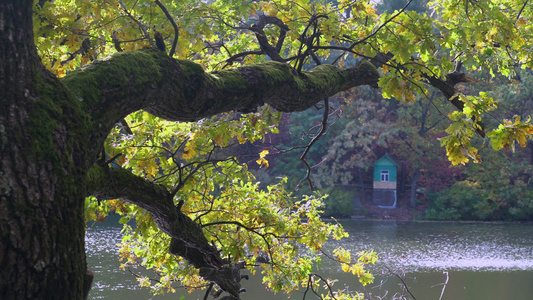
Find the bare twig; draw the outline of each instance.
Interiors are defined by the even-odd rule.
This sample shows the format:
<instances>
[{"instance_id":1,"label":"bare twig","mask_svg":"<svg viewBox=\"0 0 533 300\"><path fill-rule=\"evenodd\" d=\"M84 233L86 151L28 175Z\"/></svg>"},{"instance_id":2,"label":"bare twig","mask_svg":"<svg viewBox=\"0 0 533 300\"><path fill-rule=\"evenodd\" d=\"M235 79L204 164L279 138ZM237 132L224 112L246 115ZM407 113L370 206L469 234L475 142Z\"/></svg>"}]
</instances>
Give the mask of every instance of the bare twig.
<instances>
[{"instance_id":1,"label":"bare twig","mask_svg":"<svg viewBox=\"0 0 533 300\"><path fill-rule=\"evenodd\" d=\"M117 154L111 158L106 161L105 164L106 165L107 165L113 162L113 161L124 154L121 153L119 153Z\"/></svg>"},{"instance_id":2,"label":"bare twig","mask_svg":"<svg viewBox=\"0 0 533 300\"><path fill-rule=\"evenodd\" d=\"M178 41L179 35L179 30L178 26L175 21L172 17L167 9L159 0L155 0L155 2L160 8L164 13L167 18L171 23L174 29L175 34L171 49L169 53L170 58L174 55Z\"/></svg>"},{"instance_id":3,"label":"bare twig","mask_svg":"<svg viewBox=\"0 0 533 300\"><path fill-rule=\"evenodd\" d=\"M411 292L409 289L407 284L402 277L398 273L394 272L388 268L387 268L390 274L395 276L396 277L400 280L403 287L407 293L409 293L414 300L416 300L416 298Z\"/></svg>"},{"instance_id":4,"label":"bare twig","mask_svg":"<svg viewBox=\"0 0 533 300\"><path fill-rule=\"evenodd\" d=\"M310 186L310 188L313 192L315 190L312 182L310 176L311 172L311 168L305 157L308 153L315 142L319 140L321 136L325 133L327 126L328 119L329 113L329 98L325 98L327 99L324 99L324 112L320 130L318 134L314 137L313 138L310 143L306 146L304 151L300 157L300 159L305 165L307 169L307 172L305 177L298 185L304 180L307 180Z\"/></svg>"},{"instance_id":5,"label":"bare twig","mask_svg":"<svg viewBox=\"0 0 533 300\"><path fill-rule=\"evenodd\" d=\"M519 20L521 15L523 11L527 5L529 1L530 0L526 0L520 10L517 16L515 23Z\"/></svg>"},{"instance_id":6,"label":"bare twig","mask_svg":"<svg viewBox=\"0 0 533 300\"><path fill-rule=\"evenodd\" d=\"M233 55L229 58L226 61L226 66L231 65L238 59L242 57L243 58L249 55L260 55L265 53L263 51L259 51L255 50L257 51L247 51L243 52Z\"/></svg>"},{"instance_id":7,"label":"bare twig","mask_svg":"<svg viewBox=\"0 0 533 300\"><path fill-rule=\"evenodd\" d=\"M311 291L317 296L321 299L323 299L321 295L314 289L314 283L312 277L317 277L324 282L325 285L329 291L328 292L332 299L337 299L334 295L333 290L330 284L321 276L315 273L312 273L308 275L308 285L303 295L302 299L306 299L306 294L311 287Z\"/></svg>"},{"instance_id":8,"label":"bare twig","mask_svg":"<svg viewBox=\"0 0 533 300\"><path fill-rule=\"evenodd\" d=\"M210 283L207 289L206 290L203 300L207 300L210 293L213 287L214 283Z\"/></svg>"},{"instance_id":9,"label":"bare twig","mask_svg":"<svg viewBox=\"0 0 533 300\"><path fill-rule=\"evenodd\" d=\"M296 64L295 68L299 74L300 73L306 58L312 50L313 43L316 38L317 40L321 33L317 30L318 24L318 19L323 18L329 18L325 15L316 15L318 16L312 15L306 27L300 37L300 41L301 43L298 51ZM306 36L307 32L312 25L314 27L313 34L308 37ZM306 46L306 51L302 53L303 47Z\"/></svg>"}]
</instances>

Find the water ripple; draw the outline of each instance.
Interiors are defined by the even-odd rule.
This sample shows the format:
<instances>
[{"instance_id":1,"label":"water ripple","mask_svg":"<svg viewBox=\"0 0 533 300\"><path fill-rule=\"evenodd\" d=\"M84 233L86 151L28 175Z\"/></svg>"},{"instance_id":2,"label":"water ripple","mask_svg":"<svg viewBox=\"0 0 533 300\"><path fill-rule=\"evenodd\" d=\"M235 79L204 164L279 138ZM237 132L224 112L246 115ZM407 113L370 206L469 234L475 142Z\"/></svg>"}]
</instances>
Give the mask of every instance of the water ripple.
<instances>
[{"instance_id":1,"label":"water ripple","mask_svg":"<svg viewBox=\"0 0 533 300\"><path fill-rule=\"evenodd\" d=\"M450 223L382 222L360 221L342 222L346 230L350 233L350 237L342 242L342 246L357 252L363 250L374 250L380 258L379 266L395 269L401 269L406 272L450 270L499 271L533 270L533 226L525 224ZM331 243L331 247L339 246L339 243Z\"/></svg>"}]
</instances>

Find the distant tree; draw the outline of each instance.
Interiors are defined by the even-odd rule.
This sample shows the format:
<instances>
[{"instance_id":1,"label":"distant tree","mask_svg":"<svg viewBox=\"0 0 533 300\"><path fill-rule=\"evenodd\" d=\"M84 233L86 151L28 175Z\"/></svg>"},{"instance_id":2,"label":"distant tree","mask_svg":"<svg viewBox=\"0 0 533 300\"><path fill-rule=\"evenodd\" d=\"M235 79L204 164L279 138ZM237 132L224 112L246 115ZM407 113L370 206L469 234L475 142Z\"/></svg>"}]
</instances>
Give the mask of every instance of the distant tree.
<instances>
[{"instance_id":1,"label":"distant tree","mask_svg":"<svg viewBox=\"0 0 533 300\"><path fill-rule=\"evenodd\" d=\"M511 78L511 83L499 85L493 92L493 97L500 100L496 114L491 120L492 122L496 122L497 118L511 120L514 118L518 117L522 120L527 120L531 118L531 113L533 110L533 74L529 71L523 71ZM528 140L527 147L530 155L529 158L529 163L533 165L533 140Z\"/></svg>"},{"instance_id":2,"label":"distant tree","mask_svg":"<svg viewBox=\"0 0 533 300\"><path fill-rule=\"evenodd\" d=\"M435 180L448 181L455 179L449 172L446 176L442 176L450 164L447 160L443 161L444 157L442 150L439 144L434 142L437 136L442 136L447 124L446 120L442 117L448 110L438 96L437 91L433 90L428 96L419 98L416 102L407 104L397 109L398 121L393 125L399 129L398 137L395 141L390 150L405 168L401 171L410 173L411 184L410 193L410 207L416 207L416 191L420 180L424 181L429 184L426 188L430 189L436 184Z\"/></svg>"},{"instance_id":3,"label":"distant tree","mask_svg":"<svg viewBox=\"0 0 533 300\"><path fill-rule=\"evenodd\" d=\"M527 148L520 148L513 144L508 144L508 150L496 152L492 151L491 145L486 144L479 147L484 161L480 164L469 164L462 168L462 180L437 193L430 194L430 204L425 218L434 219L464 219L487 220L531 220L533 216L533 181L533 169L531 165L531 151L530 140ZM532 77L530 72L521 72L510 79L499 77L486 82L479 82L492 88L491 94L498 102L498 106L486 119L487 124L494 127L503 127L518 119L529 119L529 112L533 111L532 102ZM478 78L491 77L480 72ZM503 124L499 124L499 120L504 120Z\"/></svg>"}]
</instances>

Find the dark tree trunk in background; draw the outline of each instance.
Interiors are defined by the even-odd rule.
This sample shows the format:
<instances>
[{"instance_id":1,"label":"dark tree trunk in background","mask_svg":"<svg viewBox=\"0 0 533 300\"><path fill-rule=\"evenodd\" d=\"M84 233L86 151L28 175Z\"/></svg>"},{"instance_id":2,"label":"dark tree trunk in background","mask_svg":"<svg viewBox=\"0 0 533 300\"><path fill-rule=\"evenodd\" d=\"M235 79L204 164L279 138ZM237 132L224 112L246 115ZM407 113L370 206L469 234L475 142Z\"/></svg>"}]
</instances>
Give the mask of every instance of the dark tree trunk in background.
<instances>
[{"instance_id":1,"label":"dark tree trunk in background","mask_svg":"<svg viewBox=\"0 0 533 300\"><path fill-rule=\"evenodd\" d=\"M83 189L78 184L84 180L83 167L85 163L84 145L76 144L80 139L80 132L74 132L72 126L78 117L74 103L69 99L64 89L54 77L43 69L33 42L32 10L33 0L1 0L0 5L0 299L83 299L89 287L84 283L88 280L84 247Z\"/></svg>"},{"instance_id":2,"label":"dark tree trunk in background","mask_svg":"<svg viewBox=\"0 0 533 300\"><path fill-rule=\"evenodd\" d=\"M358 175L359 183L361 191L360 196L361 194L361 200L362 202L366 201L366 194L363 177L363 173L361 168L358 168Z\"/></svg>"},{"instance_id":3,"label":"dark tree trunk in background","mask_svg":"<svg viewBox=\"0 0 533 300\"><path fill-rule=\"evenodd\" d=\"M414 208L415 206L416 208L416 191L417 181L420 173L420 169L418 168L417 167L414 171L413 176L411 182L411 187L410 202L410 206Z\"/></svg>"},{"instance_id":4,"label":"dark tree trunk in background","mask_svg":"<svg viewBox=\"0 0 533 300\"><path fill-rule=\"evenodd\" d=\"M404 165L402 162L401 166L400 175L399 190L399 194L403 196L404 194L405 196L406 184L406 177L407 175L405 163Z\"/></svg>"},{"instance_id":5,"label":"dark tree trunk in background","mask_svg":"<svg viewBox=\"0 0 533 300\"><path fill-rule=\"evenodd\" d=\"M533 165L533 141L529 140L527 145L530 152L530 164Z\"/></svg>"}]
</instances>

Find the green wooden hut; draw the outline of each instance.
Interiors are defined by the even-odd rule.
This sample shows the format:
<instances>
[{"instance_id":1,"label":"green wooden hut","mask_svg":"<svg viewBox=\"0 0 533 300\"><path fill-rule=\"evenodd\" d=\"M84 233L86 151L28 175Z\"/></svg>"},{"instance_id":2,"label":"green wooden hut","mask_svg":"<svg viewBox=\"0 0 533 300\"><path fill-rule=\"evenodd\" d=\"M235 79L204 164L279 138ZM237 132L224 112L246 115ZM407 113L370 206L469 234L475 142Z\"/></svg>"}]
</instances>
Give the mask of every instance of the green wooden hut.
<instances>
[{"instance_id":1,"label":"green wooden hut","mask_svg":"<svg viewBox=\"0 0 533 300\"><path fill-rule=\"evenodd\" d=\"M373 188L373 203L384 208L395 208L397 201L396 191L397 189L397 174L398 164L387 154L386 154L378 160L374 165Z\"/></svg>"}]
</instances>

